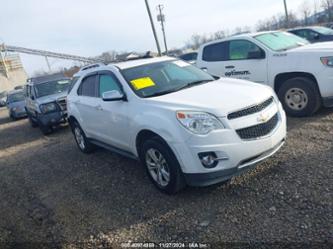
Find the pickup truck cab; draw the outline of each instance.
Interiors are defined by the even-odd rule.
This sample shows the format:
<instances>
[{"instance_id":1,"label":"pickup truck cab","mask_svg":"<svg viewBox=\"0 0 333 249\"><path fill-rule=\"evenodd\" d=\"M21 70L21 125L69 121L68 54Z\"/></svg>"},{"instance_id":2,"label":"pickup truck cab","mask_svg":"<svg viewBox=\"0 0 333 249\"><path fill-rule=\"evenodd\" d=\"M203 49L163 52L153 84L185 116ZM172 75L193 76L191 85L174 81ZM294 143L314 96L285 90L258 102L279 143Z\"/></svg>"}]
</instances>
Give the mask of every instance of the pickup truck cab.
<instances>
[{"instance_id":1,"label":"pickup truck cab","mask_svg":"<svg viewBox=\"0 0 333 249\"><path fill-rule=\"evenodd\" d=\"M147 171L149 177L156 187L167 193L175 193L186 185L197 186L205 186L225 181L249 169L278 151L284 142L286 134L286 119L284 111L273 90L269 87L245 81L225 78L217 81L207 73L181 60L167 57L143 59L110 65L97 64L84 67L74 76L67 99L68 119L78 147L84 153L91 153L96 145L141 161Z\"/></svg>"},{"instance_id":2,"label":"pickup truck cab","mask_svg":"<svg viewBox=\"0 0 333 249\"><path fill-rule=\"evenodd\" d=\"M329 42L312 44L305 40L288 32L265 32L250 34L244 34L230 37L226 39L210 42L202 45L199 50L197 64L199 68L207 70L210 74L222 77L228 77L247 80L254 82L271 86L275 90L287 113L293 116L306 116L314 114L321 106L329 107L333 106L333 43Z\"/></svg>"}]
</instances>

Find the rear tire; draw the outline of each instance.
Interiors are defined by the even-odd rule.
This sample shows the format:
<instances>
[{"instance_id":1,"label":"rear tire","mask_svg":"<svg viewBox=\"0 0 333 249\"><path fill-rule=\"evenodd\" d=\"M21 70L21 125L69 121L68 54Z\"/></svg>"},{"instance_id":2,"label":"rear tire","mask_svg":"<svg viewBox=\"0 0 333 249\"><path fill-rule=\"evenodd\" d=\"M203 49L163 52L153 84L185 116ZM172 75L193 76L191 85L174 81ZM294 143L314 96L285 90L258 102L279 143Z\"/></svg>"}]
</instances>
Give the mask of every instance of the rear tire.
<instances>
[{"instance_id":1,"label":"rear tire","mask_svg":"<svg viewBox=\"0 0 333 249\"><path fill-rule=\"evenodd\" d=\"M140 155L141 162L145 167L149 178L156 187L163 192L169 194L174 194L178 192L183 189L186 185L182 170L176 157L170 148L165 141L158 137L153 138L149 139L143 143L142 148Z\"/></svg>"},{"instance_id":2,"label":"rear tire","mask_svg":"<svg viewBox=\"0 0 333 249\"><path fill-rule=\"evenodd\" d=\"M96 146L89 141L84 132L80 126L77 121L73 121L71 126L72 130L76 143L78 146L81 152L85 153L86 154L92 153L96 148Z\"/></svg>"},{"instance_id":3,"label":"rear tire","mask_svg":"<svg viewBox=\"0 0 333 249\"><path fill-rule=\"evenodd\" d=\"M278 96L284 108L288 115L298 117L310 116L317 112L321 106L321 97L318 88L316 84L313 80L303 77L297 77L288 80L282 85L278 92Z\"/></svg>"}]
</instances>

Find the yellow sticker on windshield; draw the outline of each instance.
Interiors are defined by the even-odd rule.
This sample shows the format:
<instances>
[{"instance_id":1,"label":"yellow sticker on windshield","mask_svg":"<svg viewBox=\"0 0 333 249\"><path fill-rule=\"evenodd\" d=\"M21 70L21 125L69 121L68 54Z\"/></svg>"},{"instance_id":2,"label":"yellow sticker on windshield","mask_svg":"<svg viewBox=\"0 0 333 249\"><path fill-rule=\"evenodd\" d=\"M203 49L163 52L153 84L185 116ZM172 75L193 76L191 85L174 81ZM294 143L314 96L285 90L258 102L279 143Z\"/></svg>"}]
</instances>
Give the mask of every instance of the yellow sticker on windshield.
<instances>
[{"instance_id":1,"label":"yellow sticker on windshield","mask_svg":"<svg viewBox=\"0 0 333 249\"><path fill-rule=\"evenodd\" d=\"M150 87L155 86L155 84L153 80L149 77L144 77L146 78L142 78L136 79L131 81L131 83L135 89L135 90L139 90Z\"/></svg>"}]
</instances>

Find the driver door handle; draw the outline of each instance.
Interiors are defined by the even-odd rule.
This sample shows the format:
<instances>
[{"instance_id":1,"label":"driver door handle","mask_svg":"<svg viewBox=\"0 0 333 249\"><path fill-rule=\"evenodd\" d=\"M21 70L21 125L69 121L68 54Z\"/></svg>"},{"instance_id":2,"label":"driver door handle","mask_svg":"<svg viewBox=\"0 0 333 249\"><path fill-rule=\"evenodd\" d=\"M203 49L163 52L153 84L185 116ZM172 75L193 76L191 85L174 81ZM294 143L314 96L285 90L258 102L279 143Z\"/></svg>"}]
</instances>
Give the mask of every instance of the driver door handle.
<instances>
[{"instance_id":1,"label":"driver door handle","mask_svg":"<svg viewBox=\"0 0 333 249\"><path fill-rule=\"evenodd\" d=\"M224 67L227 69L234 69L236 67L232 65L229 65Z\"/></svg>"},{"instance_id":2,"label":"driver door handle","mask_svg":"<svg viewBox=\"0 0 333 249\"><path fill-rule=\"evenodd\" d=\"M96 107L95 105L95 109L101 111L103 110L103 107L101 105L97 105Z\"/></svg>"}]
</instances>

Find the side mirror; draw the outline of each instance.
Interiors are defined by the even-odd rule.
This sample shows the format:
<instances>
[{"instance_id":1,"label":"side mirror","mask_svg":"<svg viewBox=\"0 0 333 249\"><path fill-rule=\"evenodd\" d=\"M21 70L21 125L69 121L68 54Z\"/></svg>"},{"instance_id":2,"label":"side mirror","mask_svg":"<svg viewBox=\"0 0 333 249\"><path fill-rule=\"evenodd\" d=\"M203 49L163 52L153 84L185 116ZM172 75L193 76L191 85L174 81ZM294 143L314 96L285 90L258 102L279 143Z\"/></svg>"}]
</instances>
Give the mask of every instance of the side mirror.
<instances>
[{"instance_id":1,"label":"side mirror","mask_svg":"<svg viewBox=\"0 0 333 249\"><path fill-rule=\"evenodd\" d=\"M265 58L265 53L261 50L257 51L252 51L248 52L248 59L261 59Z\"/></svg>"},{"instance_id":2,"label":"side mirror","mask_svg":"<svg viewBox=\"0 0 333 249\"><path fill-rule=\"evenodd\" d=\"M116 90L111 90L113 91L108 91L103 93L102 96L103 101L115 101L126 100L126 96L122 93L120 93L120 92Z\"/></svg>"},{"instance_id":3,"label":"side mirror","mask_svg":"<svg viewBox=\"0 0 333 249\"><path fill-rule=\"evenodd\" d=\"M315 34L313 38L315 39L313 40L319 40L320 39L320 35L319 34Z\"/></svg>"}]
</instances>

